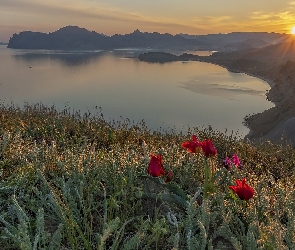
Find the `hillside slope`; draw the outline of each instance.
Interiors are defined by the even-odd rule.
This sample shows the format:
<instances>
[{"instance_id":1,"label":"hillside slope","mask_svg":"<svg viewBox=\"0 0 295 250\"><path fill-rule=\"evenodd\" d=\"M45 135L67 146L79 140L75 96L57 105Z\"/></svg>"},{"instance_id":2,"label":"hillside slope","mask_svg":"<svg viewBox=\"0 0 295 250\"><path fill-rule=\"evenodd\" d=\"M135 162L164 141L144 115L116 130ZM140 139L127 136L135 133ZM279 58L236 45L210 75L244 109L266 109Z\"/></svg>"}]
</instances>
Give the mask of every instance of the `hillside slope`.
<instances>
[{"instance_id":1,"label":"hillside slope","mask_svg":"<svg viewBox=\"0 0 295 250\"><path fill-rule=\"evenodd\" d=\"M254 140L265 139L269 139L277 141L281 139L281 135L284 134L286 139L291 140L295 146L295 126L290 126L291 122L293 124L293 117L295 117L295 101L294 97L295 91L295 42L293 40L288 42L267 46L262 48L236 52L222 53L216 53L209 57L201 57L200 60L218 64L225 67L229 70L235 72L243 72L260 78L268 82L271 87L270 91L267 94L267 99L273 102L276 106L261 113L245 117L245 123L251 130L247 138Z\"/></svg>"}]
</instances>

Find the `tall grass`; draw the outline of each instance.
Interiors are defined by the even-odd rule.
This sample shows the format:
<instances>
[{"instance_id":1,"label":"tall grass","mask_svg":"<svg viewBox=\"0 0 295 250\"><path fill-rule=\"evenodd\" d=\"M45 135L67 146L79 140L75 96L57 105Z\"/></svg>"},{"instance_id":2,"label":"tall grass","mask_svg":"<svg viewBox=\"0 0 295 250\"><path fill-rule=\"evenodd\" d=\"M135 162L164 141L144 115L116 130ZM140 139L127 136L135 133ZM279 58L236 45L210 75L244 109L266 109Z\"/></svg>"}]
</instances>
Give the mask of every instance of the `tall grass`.
<instances>
[{"instance_id":1,"label":"tall grass","mask_svg":"<svg viewBox=\"0 0 295 250\"><path fill-rule=\"evenodd\" d=\"M161 132L150 131L143 122L135 125L125 121L106 121L99 115L72 113L67 110L58 111L53 107L46 107L41 104L33 105L26 105L21 109L12 105L1 105L0 110L0 249L250 249L295 249L295 223L294 219L295 203L295 181L294 174L295 152L292 147L266 142L254 146L249 141L244 141L236 134L226 135L209 128L193 128L181 133L173 130ZM193 133L201 139L211 138L218 151L217 157L210 159L216 171L223 170L223 174L214 192L207 196L202 192L204 161L203 154L191 154L181 147L182 142L190 139ZM186 198L185 206L165 198L172 190L158 179L145 178L151 154L162 154L165 168L174 172L171 184L176 185L184 191ZM242 201L227 187L234 184L235 180L244 176L255 191L254 197L248 201ZM243 169L225 170L222 164L225 157L237 153L243 164ZM154 197L149 197L146 193L153 193Z\"/></svg>"}]
</instances>

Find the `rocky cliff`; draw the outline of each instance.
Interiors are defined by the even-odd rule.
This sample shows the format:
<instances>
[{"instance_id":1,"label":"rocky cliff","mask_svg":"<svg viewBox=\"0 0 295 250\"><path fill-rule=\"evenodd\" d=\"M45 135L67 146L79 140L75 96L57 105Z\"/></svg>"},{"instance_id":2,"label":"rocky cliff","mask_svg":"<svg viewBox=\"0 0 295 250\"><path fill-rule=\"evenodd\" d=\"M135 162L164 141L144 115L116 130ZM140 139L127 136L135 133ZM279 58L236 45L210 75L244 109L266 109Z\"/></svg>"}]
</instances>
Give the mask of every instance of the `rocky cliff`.
<instances>
[{"instance_id":1,"label":"rocky cliff","mask_svg":"<svg viewBox=\"0 0 295 250\"><path fill-rule=\"evenodd\" d=\"M283 138L291 142L295 145L295 116L295 100L294 96L295 92L295 43L293 39L287 42L269 46L262 48L240 52L226 53L217 53L210 57L199 59L209 62L215 63L225 67L229 70L235 72L243 72L260 78L268 82L271 88L266 97L275 104L275 106L263 112L245 117L244 123L251 130L247 138L254 141L259 139L278 141Z\"/></svg>"},{"instance_id":2,"label":"rocky cliff","mask_svg":"<svg viewBox=\"0 0 295 250\"><path fill-rule=\"evenodd\" d=\"M211 56L204 56L200 57L187 54L177 56L165 53L149 53L139 56L140 60L151 62L179 61L194 60L212 63L222 66L233 72L242 72L262 79L269 83L271 90L267 93L266 98L274 103L274 107L259 113L245 117L244 123L251 131L246 137L253 141L262 140L272 140L277 142L283 138L286 139L295 146L295 59L295 41L289 41L287 42L256 49L232 52L221 52L215 53Z\"/></svg>"}]
</instances>

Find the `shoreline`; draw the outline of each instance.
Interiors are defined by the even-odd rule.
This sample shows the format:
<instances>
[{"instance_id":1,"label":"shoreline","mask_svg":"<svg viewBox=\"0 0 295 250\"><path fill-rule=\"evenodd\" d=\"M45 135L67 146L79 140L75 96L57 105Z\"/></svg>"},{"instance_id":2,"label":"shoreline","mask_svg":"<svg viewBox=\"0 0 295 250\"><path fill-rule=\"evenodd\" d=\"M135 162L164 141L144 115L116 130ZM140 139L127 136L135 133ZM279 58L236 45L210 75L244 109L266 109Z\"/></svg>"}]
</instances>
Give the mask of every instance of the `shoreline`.
<instances>
[{"instance_id":1,"label":"shoreline","mask_svg":"<svg viewBox=\"0 0 295 250\"><path fill-rule=\"evenodd\" d=\"M204 60L205 61L217 65L226 69L230 72L237 73L243 73L250 76L257 78L267 83L270 88L265 95L266 99L274 104L274 107L252 115L245 116L244 121L245 126L249 128L249 133L243 139L248 139L253 142L257 142L270 140L275 142L279 142L283 139L288 140L294 147L295 143L295 136L293 132L295 125L293 118L295 114L293 115L290 114L288 107L291 106L292 100L287 98L279 100L277 92L279 80L276 81L271 79L262 74L250 72L247 68L241 69L242 68L237 69L227 64L227 61L223 62L219 59L218 61ZM266 72L271 71L270 67ZM290 82L284 82L284 84L288 84ZM294 123L293 127L289 124L293 124ZM271 91L271 95L269 94Z\"/></svg>"},{"instance_id":2,"label":"shoreline","mask_svg":"<svg viewBox=\"0 0 295 250\"><path fill-rule=\"evenodd\" d=\"M245 137L245 139L249 139L254 142L261 140L272 140L278 143L281 139L283 134L288 135L294 146L295 144L295 122L294 125L294 130L290 124L289 120L294 122L295 112L295 102L292 97L295 95L295 74L293 79L292 75L295 70L295 61L281 61L279 64L276 59L270 60L250 59L240 54L237 55L224 53L214 54L211 56L197 56L185 53L179 56L176 56L169 53L157 52L140 54L139 60L154 63L162 63L176 61L196 61L210 63L224 68L230 72L237 73L243 73L247 75L264 81L270 88L265 94L266 100L272 102L274 106L259 113L251 115L245 116L243 123L250 131Z\"/></svg>"},{"instance_id":3,"label":"shoreline","mask_svg":"<svg viewBox=\"0 0 295 250\"><path fill-rule=\"evenodd\" d=\"M215 64L221 67L226 68L229 72L236 73L243 73L249 76L254 77L263 81L267 83L270 87L271 89L274 85L275 87L275 83L274 81L264 77L257 75L249 73L245 71L238 71L232 70L219 64Z\"/></svg>"}]
</instances>

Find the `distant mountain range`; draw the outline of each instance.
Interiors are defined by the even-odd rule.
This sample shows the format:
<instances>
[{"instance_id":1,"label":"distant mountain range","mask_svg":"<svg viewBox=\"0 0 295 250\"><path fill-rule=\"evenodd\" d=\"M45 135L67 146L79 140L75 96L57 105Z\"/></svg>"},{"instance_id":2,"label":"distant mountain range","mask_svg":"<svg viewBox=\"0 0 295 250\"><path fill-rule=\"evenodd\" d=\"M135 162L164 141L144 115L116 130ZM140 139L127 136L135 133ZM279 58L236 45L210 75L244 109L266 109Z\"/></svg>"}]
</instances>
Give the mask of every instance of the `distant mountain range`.
<instances>
[{"instance_id":1,"label":"distant mountain range","mask_svg":"<svg viewBox=\"0 0 295 250\"><path fill-rule=\"evenodd\" d=\"M0 41L0 45L8 45L8 44Z\"/></svg>"},{"instance_id":2,"label":"distant mountain range","mask_svg":"<svg viewBox=\"0 0 295 250\"><path fill-rule=\"evenodd\" d=\"M150 33L137 30L130 34L107 36L99 33L75 26L67 26L51 33L45 33L28 31L24 31L14 35L9 39L8 48L23 49L37 49L60 50L106 50L122 48L150 48L162 50L168 49L187 50L191 49L198 50L209 50L230 51L243 50L253 48L257 48L276 43L283 42L290 39L290 35L284 34L260 32L238 32L226 34L193 35L183 34L172 35L167 33L163 34L156 32Z\"/></svg>"},{"instance_id":3,"label":"distant mountain range","mask_svg":"<svg viewBox=\"0 0 295 250\"><path fill-rule=\"evenodd\" d=\"M179 34L186 38L191 39L200 39L209 43L216 43L217 40L219 44L227 45L228 43L232 43L249 42L250 39L250 43L253 42L260 40L263 41L267 43L278 43L286 41L292 35L286 34L273 33L261 32L231 32L233 33L223 34L217 34L199 35L195 35Z\"/></svg>"},{"instance_id":4,"label":"distant mountain range","mask_svg":"<svg viewBox=\"0 0 295 250\"><path fill-rule=\"evenodd\" d=\"M263 47L237 51L226 52L222 52L214 53L210 58L215 61L220 59L224 62L229 61L233 62L234 60L237 67L237 60L244 60L262 62L262 61L269 64L278 64L283 62L287 62L289 60L295 60L295 38L291 37L290 39L285 42L269 45Z\"/></svg>"}]
</instances>

